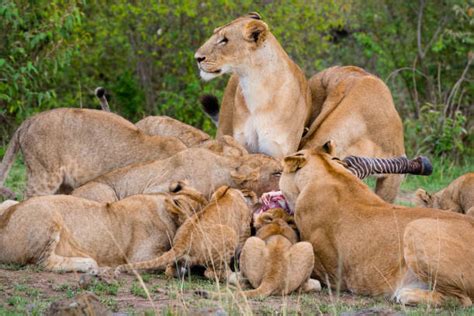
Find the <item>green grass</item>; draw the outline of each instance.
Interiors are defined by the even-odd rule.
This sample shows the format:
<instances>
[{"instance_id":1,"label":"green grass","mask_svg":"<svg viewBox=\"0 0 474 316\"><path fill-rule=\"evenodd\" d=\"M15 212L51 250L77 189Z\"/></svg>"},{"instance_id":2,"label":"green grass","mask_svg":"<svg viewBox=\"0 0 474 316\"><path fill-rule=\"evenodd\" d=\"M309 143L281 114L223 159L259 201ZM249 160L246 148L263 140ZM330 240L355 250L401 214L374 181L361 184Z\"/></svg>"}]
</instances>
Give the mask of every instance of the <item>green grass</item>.
<instances>
[{"instance_id":1,"label":"green grass","mask_svg":"<svg viewBox=\"0 0 474 316\"><path fill-rule=\"evenodd\" d=\"M474 158L470 157L460 164L456 164L450 161L443 159L432 159L433 169L432 175L428 176L420 176L408 175L404 182L402 184L401 189L407 191L414 191L419 188L423 188L429 192L435 192L445 187L458 177L469 172L474 172Z\"/></svg>"}]
</instances>

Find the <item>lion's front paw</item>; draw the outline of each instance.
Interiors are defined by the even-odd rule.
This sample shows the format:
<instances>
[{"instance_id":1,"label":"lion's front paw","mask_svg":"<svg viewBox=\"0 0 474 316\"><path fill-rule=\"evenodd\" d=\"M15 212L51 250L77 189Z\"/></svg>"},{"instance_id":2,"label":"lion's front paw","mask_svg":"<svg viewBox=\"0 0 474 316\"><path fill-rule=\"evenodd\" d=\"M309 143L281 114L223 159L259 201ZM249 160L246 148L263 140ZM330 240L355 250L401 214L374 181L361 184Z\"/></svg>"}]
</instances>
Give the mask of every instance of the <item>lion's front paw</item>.
<instances>
[{"instance_id":1,"label":"lion's front paw","mask_svg":"<svg viewBox=\"0 0 474 316\"><path fill-rule=\"evenodd\" d=\"M308 279L302 286L302 291L307 293L308 292L317 292L321 291L321 284L318 280L314 279Z\"/></svg>"}]
</instances>

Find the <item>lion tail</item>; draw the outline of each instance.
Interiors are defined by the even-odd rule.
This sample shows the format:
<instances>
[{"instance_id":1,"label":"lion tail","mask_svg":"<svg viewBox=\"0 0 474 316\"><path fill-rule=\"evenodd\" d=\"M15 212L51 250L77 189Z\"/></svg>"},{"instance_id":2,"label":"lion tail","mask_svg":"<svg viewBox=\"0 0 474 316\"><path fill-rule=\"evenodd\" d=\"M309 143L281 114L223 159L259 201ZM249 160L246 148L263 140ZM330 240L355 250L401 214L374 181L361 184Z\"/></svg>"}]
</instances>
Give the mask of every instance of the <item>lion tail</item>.
<instances>
[{"instance_id":1,"label":"lion tail","mask_svg":"<svg viewBox=\"0 0 474 316\"><path fill-rule=\"evenodd\" d=\"M209 116L215 125L218 126L219 110L219 103L217 97L213 95L204 95L200 97L200 101L203 109L205 113Z\"/></svg>"},{"instance_id":2,"label":"lion tail","mask_svg":"<svg viewBox=\"0 0 474 316\"><path fill-rule=\"evenodd\" d=\"M28 125L29 120L27 120L17 129L11 139L7 149L3 157L2 161L0 165L0 195L12 199L13 199L17 196L12 191L5 187L4 188L4 183L13 164L16 155L20 148L20 140L19 142L20 134L27 124Z\"/></svg>"},{"instance_id":3,"label":"lion tail","mask_svg":"<svg viewBox=\"0 0 474 316\"><path fill-rule=\"evenodd\" d=\"M242 294L249 298L252 297L266 297L272 294L273 294L276 289L274 285L266 280L263 280L259 287L253 290L249 290L242 292Z\"/></svg>"},{"instance_id":4,"label":"lion tail","mask_svg":"<svg viewBox=\"0 0 474 316\"><path fill-rule=\"evenodd\" d=\"M159 257L146 261L132 263L118 266L116 269L116 274L123 272L130 272L134 270L140 270L163 269L169 264L175 262L178 258L182 256L181 251L177 251L173 248L163 254Z\"/></svg>"},{"instance_id":5,"label":"lion tail","mask_svg":"<svg viewBox=\"0 0 474 316\"><path fill-rule=\"evenodd\" d=\"M95 94L98 99L99 99L102 110L109 112L110 112L110 108L106 97L105 90L103 87L97 87L95 90Z\"/></svg>"}]
</instances>

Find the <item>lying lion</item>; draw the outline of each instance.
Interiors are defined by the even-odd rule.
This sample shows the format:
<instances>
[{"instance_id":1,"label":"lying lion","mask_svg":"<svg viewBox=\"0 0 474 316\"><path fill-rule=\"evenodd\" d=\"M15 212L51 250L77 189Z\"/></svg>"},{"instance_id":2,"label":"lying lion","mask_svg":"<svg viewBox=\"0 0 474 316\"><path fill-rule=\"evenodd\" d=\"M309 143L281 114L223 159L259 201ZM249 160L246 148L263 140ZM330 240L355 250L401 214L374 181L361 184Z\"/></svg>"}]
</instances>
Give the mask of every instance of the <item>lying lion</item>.
<instances>
[{"instance_id":1,"label":"lying lion","mask_svg":"<svg viewBox=\"0 0 474 316\"><path fill-rule=\"evenodd\" d=\"M304 150L284 159L284 171L280 180L280 187L288 201L295 209L295 220L302 240L308 241L313 245L315 257L314 276L328 285L358 294L371 295L389 295L402 304L415 304L422 303L439 305L449 298L457 298L464 306L471 306L474 295L474 218L452 212L422 208L410 208L389 204L378 197L361 181L344 167L343 162L333 156L334 150L332 143L327 143L323 149Z\"/></svg>"},{"instance_id":2,"label":"lying lion","mask_svg":"<svg viewBox=\"0 0 474 316\"><path fill-rule=\"evenodd\" d=\"M264 153L273 157L280 158L297 150L305 125L309 122L311 111L311 98L309 86L303 72L290 58L270 31L267 25L257 13L250 13L214 30L213 34L198 50L195 55L200 71L201 77L205 80L210 80L223 74L229 73L233 74L227 86L220 114L217 135L231 135L250 152L257 153Z\"/></svg>"},{"instance_id":3,"label":"lying lion","mask_svg":"<svg viewBox=\"0 0 474 316\"><path fill-rule=\"evenodd\" d=\"M416 190L417 203L419 206L449 210L467 215L474 216L474 173L472 172L461 176L452 182L447 187L432 195L422 189Z\"/></svg>"},{"instance_id":4,"label":"lying lion","mask_svg":"<svg viewBox=\"0 0 474 316\"><path fill-rule=\"evenodd\" d=\"M259 154L252 154L234 157L218 155L208 150L200 148L190 148L167 159L146 163L132 165L112 171L74 190L72 195L102 202L110 202L119 200L134 194L142 194L166 191L172 181L183 179L188 180L190 185L195 188L206 196L210 196L215 189L223 185L228 185L232 187L249 189L260 195L265 192L277 189L281 168L280 162L270 157Z\"/></svg>"},{"instance_id":5,"label":"lying lion","mask_svg":"<svg viewBox=\"0 0 474 316\"><path fill-rule=\"evenodd\" d=\"M108 112L86 109L62 108L43 112L23 122L14 134L0 166L0 188L4 183L17 151L21 148L27 170L28 179L26 189L26 197L59 193L69 193L73 189L102 174L133 163L166 158L186 148L184 144L175 138L146 135L129 122L117 115Z\"/></svg>"},{"instance_id":6,"label":"lying lion","mask_svg":"<svg viewBox=\"0 0 474 316\"><path fill-rule=\"evenodd\" d=\"M314 257L312 245L308 242L299 242L295 224L292 217L280 208L268 210L255 218L256 236L248 238L243 247L240 258L240 268L242 276L248 279L254 290L244 291L243 294L248 297L275 295L286 295L300 288L305 292L321 290L321 286L317 280L310 279L314 264Z\"/></svg>"},{"instance_id":7,"label":"lying lion","mask_svg":"<svg viewBox=\"0 0 474 316\"><path fill-rule=\"evenodd\" d=\"M216 190L207 206L199 213L186 220L176 233L171 250L157 258L147 261L128 264L117 267L116 273L138 269L166 269L165 274L171 277L181 273L175 267L191 267L197 265L206 266L205 276L210 279L217 279L222 280L226 278L229 270L228 266L236 250L241 247L250 234L250 225L252 214L251 206L257 201L254 193L249 191L244 192L224 186Z\"/></svg>"},{"instance_id":8,"label":"lying lion","mask_svg":"<svg viewBox=\"0 0 474 316\"><path fill-rule=\"evenodd\" d=\"M97 271L98 267L113 266L126 263L152 259L170 249L170 243L181 224L207 203L206 199L197 191L178 183L170 188L176 192L150 195L136 195L118 202L104 204L75 197L62 195L34 197L12 206L0 213L0 263L37 264L49 271L76 271L80 272Z\"/></svg>"}]
</instances>

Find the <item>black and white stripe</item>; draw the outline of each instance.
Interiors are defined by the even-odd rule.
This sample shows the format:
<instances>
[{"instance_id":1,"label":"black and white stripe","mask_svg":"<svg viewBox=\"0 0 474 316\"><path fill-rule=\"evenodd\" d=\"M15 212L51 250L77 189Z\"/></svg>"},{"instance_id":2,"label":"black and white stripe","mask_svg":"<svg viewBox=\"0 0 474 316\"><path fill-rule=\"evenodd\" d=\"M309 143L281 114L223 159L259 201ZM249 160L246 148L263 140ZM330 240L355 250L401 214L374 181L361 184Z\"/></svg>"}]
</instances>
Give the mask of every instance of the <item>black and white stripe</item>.
<instances>
[{"instance_id":1,"label":"black and white stripe","mask_svg":"<svg viewBox=\"0 0 474 316\"><path fill-rule=\"evenodd\" d=\"M423 156L410 160L404 156L392 158L374 158L354 156L349 156L343 159L347 166L346 167L355 175L359 178L363 179L371 175L378 174L401 174L430 175L432 172L432 166L428 158Z\"/></svg>"}]
</instances>

